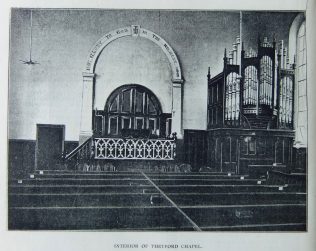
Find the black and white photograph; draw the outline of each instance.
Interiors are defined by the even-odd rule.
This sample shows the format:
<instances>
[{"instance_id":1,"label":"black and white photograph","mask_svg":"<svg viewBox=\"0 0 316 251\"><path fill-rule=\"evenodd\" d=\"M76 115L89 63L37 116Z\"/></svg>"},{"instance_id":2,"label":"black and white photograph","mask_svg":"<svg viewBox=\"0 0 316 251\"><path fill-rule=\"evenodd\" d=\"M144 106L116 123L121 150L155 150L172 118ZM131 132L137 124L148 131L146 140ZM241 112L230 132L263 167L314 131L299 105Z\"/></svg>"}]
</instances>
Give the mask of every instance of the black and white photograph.
<instances>
[{"instance_id":1,"label":"black and white photograph","mask_svg":"<svg viewBox=\"0 0 316 251\"><path fill-rule=\"evenodd\" d=\"M65 0L61 1L33 0L4 0L0 12L0 79L0 215L0 247L6 251L113 251L134 250L277 251L315 250L315 206L316 120L314 99L316 74L315 20L316 0L227 0L223 1L211 0L145 0Z\"/></svg>"},{"instance_id":2,"label":"black and white photograph","mask_svg":"<svg viewBox=\"0 0 316 251\"><path fill-rule=\"evenodd\" d=\"M225 11L197 10L84 9L12 8L10 13L8 123L8 230L178 231L226 231L307 232L307 169L308 134L306 16L304 11L269 11L233 10Z\"/></svg>"}]
</instances>

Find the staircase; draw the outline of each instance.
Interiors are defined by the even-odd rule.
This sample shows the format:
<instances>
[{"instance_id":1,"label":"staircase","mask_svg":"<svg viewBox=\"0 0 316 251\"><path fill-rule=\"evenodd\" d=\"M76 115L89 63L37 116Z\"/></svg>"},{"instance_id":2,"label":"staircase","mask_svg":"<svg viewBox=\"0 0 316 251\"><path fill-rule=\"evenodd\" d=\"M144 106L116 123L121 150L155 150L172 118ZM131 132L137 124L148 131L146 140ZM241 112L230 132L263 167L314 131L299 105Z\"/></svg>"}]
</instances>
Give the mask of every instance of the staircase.
<instances>
[{"instance_id":1,"label":"staircase","mask_svg":"<svg viewBox=\"0 0 316 251\"><path fill-rule=\"evenodd\" d=\"M271 120L271 116L258 115L258 116L254 114L248 114L246 115L245 115L249 123L251 128L254 129L267 129L269 128L269 124Z\"/></svg>"}]
</instances>

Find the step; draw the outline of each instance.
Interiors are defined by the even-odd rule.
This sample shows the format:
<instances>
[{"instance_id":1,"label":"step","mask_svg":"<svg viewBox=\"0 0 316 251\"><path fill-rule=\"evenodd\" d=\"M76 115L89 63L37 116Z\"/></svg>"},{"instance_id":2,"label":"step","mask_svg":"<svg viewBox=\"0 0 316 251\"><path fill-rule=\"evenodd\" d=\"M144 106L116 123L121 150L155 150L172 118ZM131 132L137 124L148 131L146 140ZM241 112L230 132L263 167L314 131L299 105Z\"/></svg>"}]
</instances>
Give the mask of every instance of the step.
<instances>
[{"instance_id":1,"label":"step","mask_svg":"<svg viewBox=\"0 0 316 251\"><path fill-rule=\"evenodd\" d=\"M174 230L189 229L193 230L190 223L175 207L165 207L115 207L109 208L99 207L63 208L59 207L49 208L9 208L9 230L24 230L47 230L51 229L58 230L111 230L133 230L139 230L151 228L162 229L168 228L173 228ZM200 227L206 229L217 226L220 227L261 224L306 224L306 206L301 204L253 205L249 205L240 206L232 205L189 207L181 207L181 210L194 222Z\"/></svg>"},{"instance_id":2,"label":"step","mask_svg":"<svg viewBox=\"0 0 316 251\"><path fill-rule=\"evenodd\" d=\"M306 204L291 204L293 205L285 204L263 205L250 205L233 206L229 205L225 205L218 207L207 206L198 208L182 207L181 208L193 221L203 229L212 226L232 226L237 225L260 224L302 223L306 223Z\"/></svg>"},{"instance_id":3,"label":"step","mask_svg":"<svg viewBox=\"0 0 316 251\"><path fill-rule=\"evenodd\" d=\"M122 194L111 193L70 194L64 193L66 194L28 194L22 193L9 195L9 207L51 207L56 206L63 207L72 206L70 207L93 206L138 206L150 206L156 202L151 198L163 198L160 200L156 200L157 204L162 205L169 205L168 201L157 191L153 191L156 193L135 194L129 193ZM219 193L207 194L179 193L177 194L166 194L170 199L179 206L185 206L189 205L193 206L204 205L240 205L252 203L253 204L276 204L280 203L285 204L302 203L306 203L306 193L240 193Z\"/></svg>"},{"instance_id":4,"label":"step","mask_svg":"<svg viewBox=\"0 0 316 251\"><path fill-rule=\"evenodd\" d=\"M140 177L142 178L138 178L114 179L90 178L79 179L77 178L42 178L26 179L22 180L22 184L24 185L72 185L76 186L89 185L125 185L129 186L138 185L145 185L150 184L148 181L145 177ZM21 184L18 180L10 180L9 183L11 185L17 184Z\"/></svg>"},{"instance_id":5,"label":"step","mask_svg":"<svg viewBox=\"0 0 316 251\"><path fill-rule=\"evenodd\" d=\"M272 223L265 223L263 224L245 224L226 226L205 226L201 227L202 231L266 231L273 231L277 232L284 231L305 231L307 230L306 225L306 223L280 223L276 224Z\"/></svg>"},{"instance_id":6,"label":"step","mask_svg":"<svg viewBox=\"0 0 316 251\"><path fill-rule=\"evenodd\" d=\"M138 178L144 178L143 174L136 172L134 173L125 174L119 173L106 173L108 174L100 173L74 173L70 174L66 173L55 174L38 174L36 173L29 176L25 177L25 179L29 179L30 177L39 178L65 178L63 179L69 178L88 179L95 178L110 179L117 178L115 179ZM166 173L146 173L147 176L151 178L170 179L217 179L219 178L224 179L228 179L244 177L247 179L248 175L241 175L229 174L231 175L225 174L205 174L194 173L182 174L178 173L174 174Z\"/></svg>"},{"instance_id":7,"label":"step","mask_svg":"<svg viewBox=\"0 0 316 251\"><path fill-rule=\"evenodd\" d=\"M94 207L98 206L107 207L125 207L142 206L147 207L151 206L151 198L152 194L143 194L108 194L107 195L87 194L82 195L76 194L77 195L69 194L59 194L33 195L9 194L9 206L12 207L64 207ZM158 205L169 205L169 202L166 200L162 200ZM154 196L158 195L159 197L159 192Z\"/></svg>"},{"instance_id":8,"label":"step","mask_svg":"<svg viewBox=\"0 0 316 251\"><path fill-rule=\"evenodd\" d=\"M100 192L107 193L125 193L129 192L131 193L156 192L156 190L151 184L145 185L80 185L82 186L74 185L33 185L18 184L14 185L9 185L9 194L12 193L74 193L72 194L81 193L96 193ZM285 187L284 186L268 185L263 184L259 185L161 185L160 188L162 190L166 193L215 193L222 192L226 193L233 192L278 192L282 193L289 192L305 192L306 189L301 186L297 185L289 185Z\"/></svg>"},{"instance_id":9,"label":"step","mask_svg":"<svg viewBox=\"0 0 316 251\"><path fill-rule=\"evenodd\" d=\"M228 172L212 172L214 171L206 172L186 172L188 173L182 172L161 172L157 171L155 172L149 171L142 169L135 169L132 171L114 171L116 172L110 171L88 171L90 172L83 171L61 170L37 170L33 173L29 173L31 174L38 175L138 175L142 173L143 172L149 175L153 174L154 175L172 175L170 176L176 175L174 176L181 175L211 175L209 176L217 175L224 176L228 175ZM231 176L236 174L230 172Z\"/></svg>"},{"instance_id":10,"label":"step","mask_svg":"<svg viewBox=\"0 0 316 251\"><path fill-rule=\"evenodd\" d=\"M82 179L74 178L39 178L22 180L22 184L27 185L79 185L123 185L143 185L150 184L148 180L144 177L140 178L111 179L95 178L86 178ZM266 180L252 179L229 179L225 178L211 179L192 179L188 178L184 179L165 179L154 178L150 179L156 184L160 186L161 185L236 185L240 184L247 185L256 185L260 180L262 184ZM19 180L11 180L8 184L19 184Z\"/></svg>"},{"instance_id":11,"label":"step","mask_svg":"<svg viewBox=\"0 0 316 251\"><path fill-rule=\"evenodd\" d=\"M202 194L171 194L167 193L168 197L176 203L177 205L182 206L191 205L189 206L208 205L234 205L257 204L287 204L306 203L306 193L251 193L224 193Z\"/></svg>"},{"instance_id":12,"label":"step","mask_svg":"<svg viewBox=\"0 0 316 251\"><path fill-rule=\"evenodd\" d=\"M52 208L41 208L15 209L9 208L9 229L12 230L125 230L151 228L159 228L163 229L171 226L180 229L193 230L192 226L176 208L170 206L164 207L154 207L136 207L132 208L120 207L106 208L98 207L90 208L86 207L78 208L62 208L58 207Z\"/></svg>"}]
</instances>

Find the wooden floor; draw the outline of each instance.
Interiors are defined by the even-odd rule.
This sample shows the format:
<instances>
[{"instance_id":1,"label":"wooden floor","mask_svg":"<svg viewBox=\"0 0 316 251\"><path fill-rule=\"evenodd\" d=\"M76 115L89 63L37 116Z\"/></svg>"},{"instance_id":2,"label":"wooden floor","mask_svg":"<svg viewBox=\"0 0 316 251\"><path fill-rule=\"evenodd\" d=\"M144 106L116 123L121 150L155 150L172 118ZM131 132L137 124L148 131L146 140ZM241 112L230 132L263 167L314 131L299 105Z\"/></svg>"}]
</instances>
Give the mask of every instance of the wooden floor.
<instances>
[{"instance_id":1,"label":"wooden floor","mask_svg":"<svg viewBox=\"0 0 316 251\"><path fill-rule=\"evenodd\" d=\"M255 179L245 176L223 173L146 173L142 171L128 172L109 172L95 173L61 172L46 171L42 174L37 172L21 180L11 179L9 183L9 230L96 230L115 231L122 230L157 231L161 230L194 231L306 231L306 192L304 186L285 184L267 184L266 179Z\"/></svg>"}]
</instances>

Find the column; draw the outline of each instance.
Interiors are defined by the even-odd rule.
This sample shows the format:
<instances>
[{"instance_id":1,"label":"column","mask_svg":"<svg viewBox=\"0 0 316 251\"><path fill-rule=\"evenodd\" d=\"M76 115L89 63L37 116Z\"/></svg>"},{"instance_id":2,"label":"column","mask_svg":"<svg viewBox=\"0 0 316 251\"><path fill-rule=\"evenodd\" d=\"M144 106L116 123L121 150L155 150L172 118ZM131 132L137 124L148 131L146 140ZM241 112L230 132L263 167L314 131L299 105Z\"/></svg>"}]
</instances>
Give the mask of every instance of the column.
<instances>
[{"instance_id":1,"label":"column","mask_svg":"<svg viewBox=\"0 0 316 251\"><path fill-rule=\"evenodd\" d=\"M92 121L93 101L93 89L95 73L85 73L84 71L83 76L83 84L82 99L81 116L80 127L79 144L81 144L93 135Z\"/></svg>"},{"instance_id":2,"label":"column","mask_svg":"<svg viewBox=\"0 0 316 251\"><path fill-rule=\"evenodd\" d=\"M182 127L182 86L183 80L179 79L180 80L173 80L172 99L172 132L176 132L177 133L177 137L178 139L182 139L183 138Z\"/></svg>"}]
</instances>

